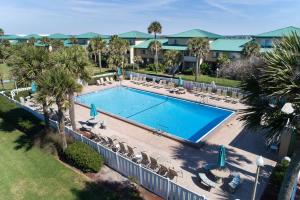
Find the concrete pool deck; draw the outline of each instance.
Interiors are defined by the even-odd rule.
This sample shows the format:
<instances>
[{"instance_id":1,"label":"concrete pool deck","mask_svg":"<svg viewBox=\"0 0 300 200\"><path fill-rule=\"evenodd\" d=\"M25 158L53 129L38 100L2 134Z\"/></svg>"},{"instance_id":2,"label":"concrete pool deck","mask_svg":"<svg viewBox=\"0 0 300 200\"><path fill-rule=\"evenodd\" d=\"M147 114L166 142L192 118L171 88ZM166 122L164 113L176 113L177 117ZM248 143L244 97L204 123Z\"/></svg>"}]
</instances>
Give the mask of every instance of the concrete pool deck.
<instances>
[{"instance_id":1,"label":"concrete pool deck","mask_svg":"<svg viewBox=\"0 0 300 200\"><path fill-rule=\"evenodd\" d=\"M105 114L100 114L100 119L105 121L107 129L103 130L101 129L95 130L101 135L114 137L120 141L126 142L130 146L136 147L135 152L144 151L149 155L154 156L161 163L174 168L183 173L174 181L185 187L210 199L250 199L256 170L255 160L258 154L264 156L265 167L263 167L257 193L260 196L267 182L271 171L276 162L277 156L270 152L265 144L262 134L254 133L244 129L243 124L238 118L240 114L236 114L215 130L207 140L205 145L200 148L195 148L185 144L160 135L154 134L150 131L127 122L115 118ZM220 186L210 191L205 190L200 184L196 176L196 170L206 163L212 163L217 162L218 154L218 149L220 145L225 145L227 152L227 165L230 171L239 173L243 181L240 187L234 195L227 192L226 187ZM188 93L181 95L171 94L164 89L158 89L137 85L125 80L122 85L135 88L194 101L199 101L199 98L192 94ZM78 104L75 106L77 126L80 127L79 121L86 121L89 117L89 109ZM207 104L230 109L238 110L246 107L242 104L233 104L220 101L209 100ZM116 82L114 84L103 86L85 86L82 94L117 86L120 83Z\"/></svg>"}]
</instances>

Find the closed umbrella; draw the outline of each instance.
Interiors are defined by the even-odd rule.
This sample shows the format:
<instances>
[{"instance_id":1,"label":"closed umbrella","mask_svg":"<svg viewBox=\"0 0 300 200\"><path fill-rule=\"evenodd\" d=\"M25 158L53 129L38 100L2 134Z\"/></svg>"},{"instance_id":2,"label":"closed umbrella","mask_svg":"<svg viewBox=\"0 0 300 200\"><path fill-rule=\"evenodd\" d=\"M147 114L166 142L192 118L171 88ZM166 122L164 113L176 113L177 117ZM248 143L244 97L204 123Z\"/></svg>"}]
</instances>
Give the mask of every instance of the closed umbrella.
<instances>
[{"instance_id":1,"label":"closed umbrella","mask_svg":"<svg viewBox=\"0 0 300 200\"><path fill-rule=\"evenodd\" d=\"M120 76L122 75L122 70L119 66L117 69L117 75Z\"/></svg>"},{"instance_id":2,"label":"closed umbrella","mask_svg":"<svg viewBox=\"0 0 300 200\"><path fill-rule=\"evenodd\" d=\"M90 116L94 118L95 118L98 114L95 104L92 103L91 105L90 112Z\"/></svg>"},{"instance_id":3,"label":"closed umbrella","mask_svg":"<svg viewBox=\"0 0 300 200\"><path fill-rule=\"evenodd\" d=\"M35 93L37 90L37 86L35 82L32 82L31 85L31 89L32 93Z\"/></svg>"},{"instance_id":4,"label":"closed umbrella","mask_svg":"<svg viewBox=\"0 0 300 200\"><path fill-rule=\"evenodd\" d=\"M225 167L226 159L226 155L225 148L222 144L222 146L220 146L219 151L218 163L218 167L221 168Z\"/></svg>"},{"instance_id":5,"label":"closed umbrella","mask_svg":"<svg viewBox=\"0 0 300 200\"><path fill-rule=\"evenodd\" d=\"M183 85L183 81L181 77L179 77L178 81L178 85L182 87Z\"/></svg>"}]
</instances>

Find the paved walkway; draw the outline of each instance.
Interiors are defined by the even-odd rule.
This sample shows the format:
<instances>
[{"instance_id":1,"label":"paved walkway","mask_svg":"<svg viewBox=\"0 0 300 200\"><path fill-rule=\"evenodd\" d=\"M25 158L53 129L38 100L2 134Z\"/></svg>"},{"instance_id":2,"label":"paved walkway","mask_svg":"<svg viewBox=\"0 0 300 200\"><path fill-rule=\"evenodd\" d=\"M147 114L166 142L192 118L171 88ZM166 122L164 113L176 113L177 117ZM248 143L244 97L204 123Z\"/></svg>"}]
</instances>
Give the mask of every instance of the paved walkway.
<instances>
[{"instance_id":1,"label":"paved walkway","mask_svg":"<svg viewBox=\"0 0 300 200\"><path fill-rule=\"evenodd\" d=\"M211 137L206 141L206 145L200 148L195 148L165 137L155 134L150 131L112 117L101 113L101 119L104 120L108 128L105 130L96 130L103 135L114 137L136 148L135 151L145 151L151 156L158 158L159 162L170 166L174 166L176 170L183 172L175 181L185 187L193 191L206 196L210 199L249 199L251 195L256 169L255 162L257 155L263 155L265 159L265 166L262 170L262 174L257 193L261 195L271 171L275 163L276 156L268 151L262 135L245 130L242 122L238 120L239 114L233 116L213 132ZM201 168L202 164L216 162L218 157L218 151L219 145L224 145L227 150L227 160L228 166L231 172L238 172L243 180L242 184L235 194L231 194L227 192L226 187L221 185L209 192L202 187L196 177L196 170ZM158 89L135 85L128 81L123 81L122 84L127 86L178 97L195 101L200 100L192 94L177 95L168 93L165 89ZM76 121L86 121L89 117L89 109L76 104ZM233 104L217 101L209 100L208 104L237 110L246 107L241 104ZM101 86L88 86L84 88L83 93L95 91L117 86L120 83L114 83L113 85Z\"/></svg>"}]
</instances>

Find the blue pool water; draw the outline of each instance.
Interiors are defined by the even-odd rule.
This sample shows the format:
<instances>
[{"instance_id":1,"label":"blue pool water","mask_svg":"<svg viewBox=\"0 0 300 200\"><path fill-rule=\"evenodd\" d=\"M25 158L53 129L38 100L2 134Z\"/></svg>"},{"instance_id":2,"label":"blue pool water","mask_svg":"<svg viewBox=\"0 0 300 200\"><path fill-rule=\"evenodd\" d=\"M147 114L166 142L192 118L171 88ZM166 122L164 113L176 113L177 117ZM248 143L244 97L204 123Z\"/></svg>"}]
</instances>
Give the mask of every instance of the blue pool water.
<instances>
[{"instance_id":1,"label":"blue pool water","mask_svg":"<svg viewBox=\"0 0 300 200\"><path fill-rule=\"evenodd\" d=\"M202 104L192 102L157 94L135 89L124 87L117 87L109 89L79 96L76 99L77 102L90 106L91 103L94 103L98 109L121 117L126 119L155 129L162 130L173 136L195 143L200 141L203 137L233 113L233 111L218 108Z\"/></svg>"}]
</instances>

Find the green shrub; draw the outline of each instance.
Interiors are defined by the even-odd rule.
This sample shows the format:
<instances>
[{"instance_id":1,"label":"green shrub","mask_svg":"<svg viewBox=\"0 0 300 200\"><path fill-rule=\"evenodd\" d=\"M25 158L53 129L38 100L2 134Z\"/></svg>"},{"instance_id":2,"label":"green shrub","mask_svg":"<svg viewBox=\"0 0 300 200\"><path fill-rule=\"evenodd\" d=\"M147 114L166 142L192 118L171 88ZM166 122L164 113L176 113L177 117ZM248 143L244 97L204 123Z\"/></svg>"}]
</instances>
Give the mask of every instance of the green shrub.
<instances>
[{"instance_id":1,"label":"green shrub","mask_svg":"<svg viewBox=\"0 0 300 200\"><path fill-rule=\"evenodd\" d=\"M207 63L203 63L203 65L202 63L200 67L201 69L201 73L205 75L211 75L213 73L212 70L213 72L212 67L211 65Z\"/></svg>"},{"instance_id":2,"label":"green shrub","mask_svg":"<svg viewBox=\"0 0 300 200\"><path fill-rule=\"evenodd\" d=\"M78 168L84 172L97 172L99 171L103 164L103 158L93 149L88 145L81 142L76 142L70 145L69 145L65 152L65 156L68 162L74 166Z\"/></svg>"},{"instance_id":3,"label":"green shrub","mask_svg":"<svg viewBox=\"0 0 300 200\"><path fill-rule=\"evenodd\" d=\"M97 79L100 79L98 78L92 78L88 81L88 85L96 85L97 83Z\"/></svg>"},{"instance_id":4,"label":"green shrub","mask_svg":"<svg viewBox=\"0 0 300 200\"><path fill-rule=\"evenodd\" d=\"M29 90L25 91L21 91L17 93L19 94L15 94L17 95L14 97L15 100L20 101L20 97L23 97L24 98L31 95L31 91Z\"/></svg>"},{"instance_id":5,"label":"green shrub","mask_svg":"<svg viewBox=\"0 0 300 200\"><path fill-rule=\"evenodd\" d=\"M164 72L165 70L165 66L163 64L159 63L158 64L157 68L158 72ZM156 67L155 64L148 64L147 66L149 70L150 71L154 71L155 72L156 71Z\"/></svg>"},{"instance_id":6,"label":"green shrub","mask_svg":"<svg viewBox=\"0 0 300 200\"><path fill-rule=\"evenodd\" d=\"M188 67L190 68L186 68L182 70L182 74L189 75L194 75L194 68L192 67Z\"/></svg>"}]
</instances>

